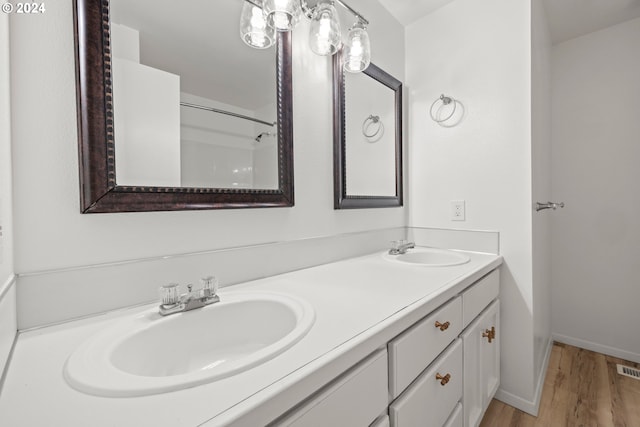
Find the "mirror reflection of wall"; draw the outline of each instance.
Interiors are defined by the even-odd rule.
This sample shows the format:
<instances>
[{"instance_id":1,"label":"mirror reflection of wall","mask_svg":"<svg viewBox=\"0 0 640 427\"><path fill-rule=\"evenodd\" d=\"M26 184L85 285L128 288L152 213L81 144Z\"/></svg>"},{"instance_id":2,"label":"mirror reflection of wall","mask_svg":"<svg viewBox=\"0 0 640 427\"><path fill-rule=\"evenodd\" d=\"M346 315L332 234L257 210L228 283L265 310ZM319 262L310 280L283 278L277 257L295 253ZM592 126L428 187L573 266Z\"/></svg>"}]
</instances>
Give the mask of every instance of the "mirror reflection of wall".
<instances>
[{"instance_id":1,"label":"mirror reflection of wall","mask_svg":"<svg viewBox=\"0 0 640 427\"><path fill-rule=\"evenodd\" d=\"M183 93L181 97L183 104L181 108L181 186L188 187L241 188L251 188L274 189L278 188L277 173L277 143L275 127L197 108L203 105L252 117L261 117L275 111L275 104L269 105L258 111L253 111L199 97L194 95Z\"/></svg>"},{"instance_id":2,"label":"mirror reflection of wall","mask_svg":"<svg viewBox=\"0 0 640 427\"><path fill-rule=\"evenodd\" d=\"M345 153L347 194L363 196L396 196L396 171L395 92L364 73L344 73L345 83L345 122L346 146Z\"/></svg>"},{"instance_id":3,"label":"mirror reflection of wall","mask_svg":"<svg viewBox=\"0 0 640 427\"><path fill-rule=\"evenodd\" d=\"M172 187L278 189L278 157L277 152L275 47L263 50L250 49L237 37L238 22L227 17L240 15L243 2L236 0L195 0L176 14L175 3L162 0L111 0L111 30L113 61L114 133L117 185Z\"/></svg>"}]
</instances>

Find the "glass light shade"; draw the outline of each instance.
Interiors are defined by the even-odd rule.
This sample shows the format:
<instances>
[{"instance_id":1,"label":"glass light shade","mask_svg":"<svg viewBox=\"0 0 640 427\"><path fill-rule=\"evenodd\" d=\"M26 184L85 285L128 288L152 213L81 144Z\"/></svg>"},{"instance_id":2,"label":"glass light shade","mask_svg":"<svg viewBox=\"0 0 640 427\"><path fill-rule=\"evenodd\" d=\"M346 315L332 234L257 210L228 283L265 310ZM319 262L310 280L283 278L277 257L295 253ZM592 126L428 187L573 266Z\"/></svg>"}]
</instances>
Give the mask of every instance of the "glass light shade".
<instances>
[{"instance_id":1,"label":"glass light shade","mask_svg":"<svg viewBox=\"0 0 640 427\"><path fill-rule=\"evenodd\" d=\"M313 52L319 55L333 55L341 48L341 33L339 20L337 12L334 6L330 3L321 3L315 8L311 23L310 36L310 47Z\"/></svg>"},{"instance_id":2,"label":"glass light shade","mask_svg":"<svg viewBox=\"0 0 640 427\"><path fill-rule=\"evenodd\" d=\"M275 42L275 29L267 25L262 9L248 2L244 2L240 23L240 32L242 40L248 45L255 48L262 49L271 47Z\"/></svg>"},{"instance_id":3,"label":"glass light shade","mask_svg":"<svg viewBox=\"0 0 640 427\"><path fill-rule=\"evenodd\" d=\"M263 5L263 11L268 25L274 28L278 31L290 31L297 25L300 20L302 14L300 0L264 0Z\"/></svg>"},{"instance_id":4,"label":"glass light shade","mask_svg":"<svg viewBox=\"0 0 640 427\"><path fill-rule=\"evenodd\" d=\"M358 22L350 29L343 53L344 69L346 71L355 73L363 71L368 67L371 61L371 54L369 37L363 24Z\"/></svg>"}]
</instances>

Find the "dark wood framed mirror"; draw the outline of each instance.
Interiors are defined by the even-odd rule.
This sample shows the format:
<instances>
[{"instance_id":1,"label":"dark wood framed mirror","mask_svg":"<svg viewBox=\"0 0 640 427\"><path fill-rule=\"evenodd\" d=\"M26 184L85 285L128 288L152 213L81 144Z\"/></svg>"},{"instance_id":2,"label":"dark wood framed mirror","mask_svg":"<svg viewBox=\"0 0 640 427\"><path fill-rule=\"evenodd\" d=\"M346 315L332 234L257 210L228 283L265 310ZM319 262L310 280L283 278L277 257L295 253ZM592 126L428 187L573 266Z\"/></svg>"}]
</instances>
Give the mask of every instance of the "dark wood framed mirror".
<instances>
[{"instance_id":1,"label":"dark wood framed mirror","mask_svg":"<svg viewBox=\"0 0 640 427\"><path fill-rule=\"evenodd\" d=\"M205 186L175 186L128 183L122 186L116 172L116 131L113 82L113 58L109 0L74 0L74 14L77 88L81 213L127 212L237 208L284 207L294 206L292 92L292 50L290 33L277 33L273 63L276 90L273 94L276 118L271 125L275 127L273 163L277 163L277 170L273 169L273 184L264 188L244 188ZM224 57L214 58L219 67L224 67ZM238 38L236 31L223 40ZM254 139L259 142L261 138L259 133Z\"/></svg>"},{"instance_id":2,"label":"dark wood framed mirror","mask_svg":"<svg viewBox=\"0 0 640 427\"><path fill-rule=\"evenodd\" d=\"M347 73L343 71L343 62L339 54L333 58L334 104L334 209L341 209L398 207L403 205L402 116L402 83L372 63L363 73Z\"/></svg>"}]
</instances>

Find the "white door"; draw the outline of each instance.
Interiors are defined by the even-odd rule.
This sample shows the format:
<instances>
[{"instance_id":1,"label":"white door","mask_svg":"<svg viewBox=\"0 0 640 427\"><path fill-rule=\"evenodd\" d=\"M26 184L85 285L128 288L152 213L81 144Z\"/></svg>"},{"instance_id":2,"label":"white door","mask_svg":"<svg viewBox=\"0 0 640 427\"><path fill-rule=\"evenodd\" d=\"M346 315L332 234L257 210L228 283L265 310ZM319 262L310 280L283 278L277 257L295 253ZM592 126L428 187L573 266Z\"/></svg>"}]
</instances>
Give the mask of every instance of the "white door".
<instances>
[{"instance_id":1,"label":"white door","mask_svg":"<svg viewBox=\"0 0 640 427\"><path fill-rule=\"evenodd\" d=\"M499 322L500 310L499 300L496 300L472 322L462 335L463 341L463 362L464 384L463 401L464 427L475 427L479 425L485 411L499 386L500 378L500 345L499 336L500 326Z\"/></svg>"}]
</instances>

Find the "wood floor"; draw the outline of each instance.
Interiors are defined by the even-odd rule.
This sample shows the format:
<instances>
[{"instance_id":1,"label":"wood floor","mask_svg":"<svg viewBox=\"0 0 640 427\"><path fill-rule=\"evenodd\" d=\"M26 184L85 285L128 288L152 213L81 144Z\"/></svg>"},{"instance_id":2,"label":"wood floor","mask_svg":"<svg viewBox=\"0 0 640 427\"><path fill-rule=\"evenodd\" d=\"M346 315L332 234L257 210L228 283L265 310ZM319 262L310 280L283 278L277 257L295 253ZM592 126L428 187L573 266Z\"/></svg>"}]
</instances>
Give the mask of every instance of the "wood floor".
<instances>
[{"instance_id":1,"label":"wood floor","mask_svg":"<svg viewBox=\"0 0 640 427\"><path fill-rule=\"evenodd\" d=\"M537 418L502 403L494 399L487 410L480 427L574 427L640 427L640 380L622 376L617 373L617 363L640 368L640 364L630 362L562 344L555 343L553 347L543 389L539 413Z\"/></svg>"}]
</instances>

